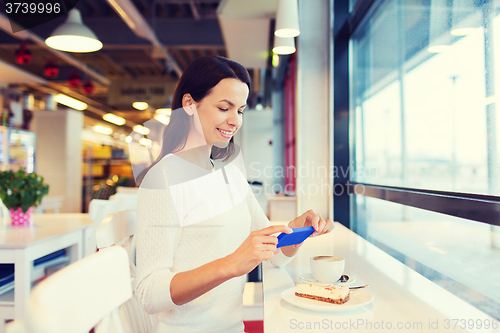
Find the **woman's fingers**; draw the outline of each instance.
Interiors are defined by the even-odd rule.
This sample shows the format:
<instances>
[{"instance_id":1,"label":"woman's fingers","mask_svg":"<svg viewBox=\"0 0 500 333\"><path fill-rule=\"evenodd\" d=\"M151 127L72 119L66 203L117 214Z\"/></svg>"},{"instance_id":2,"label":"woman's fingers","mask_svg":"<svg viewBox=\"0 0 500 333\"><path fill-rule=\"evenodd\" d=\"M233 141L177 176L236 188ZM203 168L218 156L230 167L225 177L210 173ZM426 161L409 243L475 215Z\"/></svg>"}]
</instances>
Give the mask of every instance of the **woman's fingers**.
<instances>
[{"instance_id":1,"label":"woman's fingers","mask_svg":"<svg viewBox=\"0 0 500 333\"><path fill-rule=\"evenodd\" d=\"M285 225L273 225L266 228L259 230L253 232L257 234L258 235L270 235L276 233L282 232L287 233L292 233L293 231L292 229Z\"/></svg>"},{"instance_id":2,"label":"woman's fingers","mask_svg":"<svg viewBox=\"0 0 500 333\"><path fill-rule=\"evenodd\" d=\"M325 233L325 231L326 221L322 218L320 216L320 219L318 223L318 228L316 232L315 231L315 236L320 235L324 233Z\"/></svg>"},{"instance_id":3,"label":"woman's fingers","mask_svg":"<svg viewBox=\"0 0 500 333\"><path fill-rule=\"evenodd\" d=\"M273 236L258 236L254 238L257 243L268 244L276 245L278 242L278 241L277 237Z\"/></svg>"}]
</instances>

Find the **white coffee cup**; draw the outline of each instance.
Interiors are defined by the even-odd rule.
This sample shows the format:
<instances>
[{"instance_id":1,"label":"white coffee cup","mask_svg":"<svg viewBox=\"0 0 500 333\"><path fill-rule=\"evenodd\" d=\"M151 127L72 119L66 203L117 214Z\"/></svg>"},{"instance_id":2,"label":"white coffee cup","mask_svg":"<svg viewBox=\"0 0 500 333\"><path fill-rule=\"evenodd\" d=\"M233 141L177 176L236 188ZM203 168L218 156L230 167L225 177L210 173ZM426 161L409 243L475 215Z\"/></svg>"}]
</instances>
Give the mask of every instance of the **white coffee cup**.
<instances>
[{"instance_id":1,"label":"white coffee cup","mask_svg":"<svg viewBox=\"0 0 500 333\"><path fill-rule=\"evenodd\" d=\"M311 270L313 276L318 282L327 283L333 283L337 282L340 278L344 271L345 265L345 259L337 256L315 256L310 258L310 262Z\"/></svg>"}]
</instances>

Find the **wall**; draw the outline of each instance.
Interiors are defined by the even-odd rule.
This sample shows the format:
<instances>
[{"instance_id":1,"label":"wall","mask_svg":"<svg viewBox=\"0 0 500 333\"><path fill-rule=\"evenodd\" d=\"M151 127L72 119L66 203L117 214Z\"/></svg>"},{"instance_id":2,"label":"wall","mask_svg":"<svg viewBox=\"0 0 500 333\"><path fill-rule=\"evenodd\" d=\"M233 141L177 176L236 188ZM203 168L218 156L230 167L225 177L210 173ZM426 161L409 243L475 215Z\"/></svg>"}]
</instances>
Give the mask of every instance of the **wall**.
<instances>
[{"instance_id":1,"label":"wall","mask_svg":"<svg viewBox=\"0 0 500 333\"><path fill-rule=\"evenodd\" d=\"M82 142L81 135L83 127L83 113L81 112L69 109L60 109L57 111L38 111L34 113L34 118L37 137L36 162L36 172L44 177L45 182L49 185L49 196L63 196L64 200L60 212L73 213L81 212L82 198Z\"/></svg>"},{"instance_id":2,"label":"wall","mask_svg":"<svg viewBox=\"0 0 500 333\"><path fill-rule=\"evenodd\" d=\"M296 122L296 182L297 214L301 214L311 208L323 217L331 217L331 207L333 200L333 188L330 173L333 163L331 138L332 110L330 102L332 97L330 87L330 58L331 32L330 23L330 0L316 0L313 7L309 1L299 0L299 21L301 33L297 39L297 45Z\"/></svg>"}]
</instances>

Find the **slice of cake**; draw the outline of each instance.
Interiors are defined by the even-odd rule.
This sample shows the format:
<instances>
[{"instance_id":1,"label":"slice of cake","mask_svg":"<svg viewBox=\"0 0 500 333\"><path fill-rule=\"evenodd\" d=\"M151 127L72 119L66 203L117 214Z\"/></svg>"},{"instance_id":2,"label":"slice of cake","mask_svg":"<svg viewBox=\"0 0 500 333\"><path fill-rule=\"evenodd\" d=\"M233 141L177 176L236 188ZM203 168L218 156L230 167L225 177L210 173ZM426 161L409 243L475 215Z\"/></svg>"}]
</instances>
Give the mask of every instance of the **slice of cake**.
<instances>
[{"instance_id":1,"label":"slice of cake","mask_svg":"<svg viewBox=\"0 0 500 333\"><path fill-rule=\"evenodd\" d=\"M350 291L348 286L321 285L315 284L298 284L295 293L296 296L311 299L330 303L339 304L343 304L349 300Z\"/></svg>"}]
</instances>

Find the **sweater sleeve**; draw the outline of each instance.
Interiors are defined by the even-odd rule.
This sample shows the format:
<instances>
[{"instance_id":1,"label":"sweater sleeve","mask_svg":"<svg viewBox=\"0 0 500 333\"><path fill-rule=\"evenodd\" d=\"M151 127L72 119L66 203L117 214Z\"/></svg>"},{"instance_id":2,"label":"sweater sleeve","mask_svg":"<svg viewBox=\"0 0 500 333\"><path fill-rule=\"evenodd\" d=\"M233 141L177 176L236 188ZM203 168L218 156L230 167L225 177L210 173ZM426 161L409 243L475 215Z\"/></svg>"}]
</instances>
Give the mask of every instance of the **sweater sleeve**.
<instances>
[{"instance_id":1,"label":"sweater sleeve","mask_svg":"<svg viewBox=\"0 0 500 333\"><path fill-rule=\"evenodd\" d=\"M179 243L182 231L166 180L160 166L155 170L151 169L141 185L138 194L138 215L136 241L136 254L137 276L135 292L137 298L144 310L150 314L171 310L178 306L171 300L170 289L170 284L173 277L176 273L172 271L174 255Z\"/></svg>"},{"instance_id":2,"label":"sweater sleeve","mask_svg":"<svg viewBox=\"0 0 500 333\"><path fill-rule=\"evenodd\" d=\"M271 226L271 224L267 217L264 213L253 192L249 184L248 195L248 206L249 210L252 220L252 231L263 229L267 227ZM289 263L294 257L288 257L282 253L281 249L278 249L278 253L273 256L270 261L274 266L278 267L282 267Z\"/></svg>"}]
</instances>

